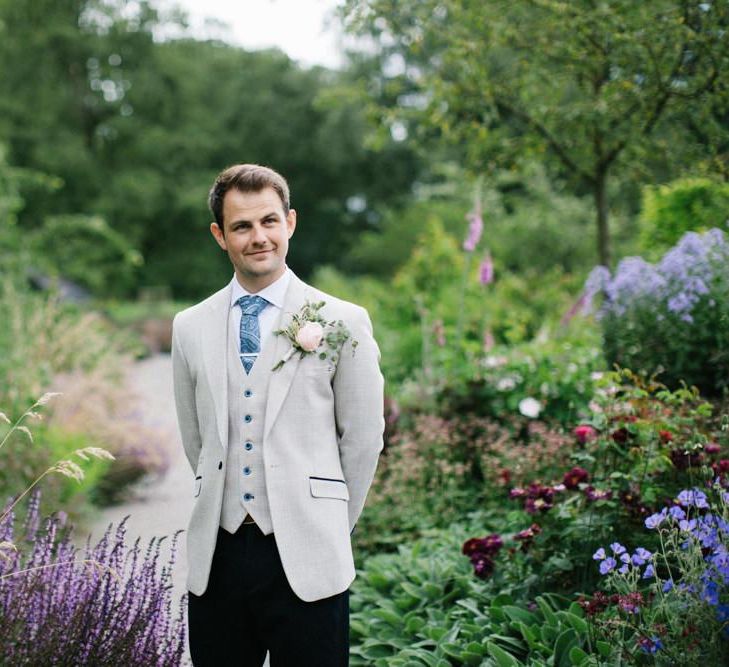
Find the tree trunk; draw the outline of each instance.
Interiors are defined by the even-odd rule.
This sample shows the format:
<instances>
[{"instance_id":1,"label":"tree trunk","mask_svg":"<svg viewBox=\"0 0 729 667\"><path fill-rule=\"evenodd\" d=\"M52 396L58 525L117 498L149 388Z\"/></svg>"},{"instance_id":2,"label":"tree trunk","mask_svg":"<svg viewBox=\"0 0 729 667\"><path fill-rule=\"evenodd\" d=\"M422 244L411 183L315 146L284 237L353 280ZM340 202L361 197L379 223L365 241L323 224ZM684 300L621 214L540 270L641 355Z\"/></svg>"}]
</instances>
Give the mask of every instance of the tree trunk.
<instances>
[{"instance_id":1,"label":"tree trunk","mask_svg":"<svg viewBox=\"0 0 729 667\"><path fill-rule=\"evenodd\" d=\"M610 244L608 222L608 206L606 194L607 178L607 170L600 170L596 175L593 188L593 192L596 210L597 234L598 253L599 263L604 266L610 268Z\"/></svg>"}]
</instances>

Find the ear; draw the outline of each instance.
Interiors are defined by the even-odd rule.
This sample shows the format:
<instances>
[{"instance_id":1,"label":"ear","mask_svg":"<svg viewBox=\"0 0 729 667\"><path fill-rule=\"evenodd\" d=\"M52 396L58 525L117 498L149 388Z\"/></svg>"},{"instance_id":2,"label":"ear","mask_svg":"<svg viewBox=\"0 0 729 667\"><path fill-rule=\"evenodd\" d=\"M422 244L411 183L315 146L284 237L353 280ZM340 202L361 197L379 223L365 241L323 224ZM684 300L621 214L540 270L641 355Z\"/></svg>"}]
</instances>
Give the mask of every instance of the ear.
<instances>
[{"instance_id":1,"label":"ear","mask_svg":"<svg viewBox=\"0 0 729 667\"><path fill-rule=\"evenodd\" d=\"M213 221L210 225L210 230L213 236L218 244L222 250L227 251L227 246L225 238L223 232L217 223Z\"/></svg>"},{"instance_id":2,"label":"ear","mask_svg":"<svg viewBox=\"0 0 729 667\"><path fill-rule=\"evenodd\" d=\"M296 227L297 219L296 210L290 209L288 214L286 218L286 222L288 234L289 240L293 234Z\"/></svg>"}]
</instances>

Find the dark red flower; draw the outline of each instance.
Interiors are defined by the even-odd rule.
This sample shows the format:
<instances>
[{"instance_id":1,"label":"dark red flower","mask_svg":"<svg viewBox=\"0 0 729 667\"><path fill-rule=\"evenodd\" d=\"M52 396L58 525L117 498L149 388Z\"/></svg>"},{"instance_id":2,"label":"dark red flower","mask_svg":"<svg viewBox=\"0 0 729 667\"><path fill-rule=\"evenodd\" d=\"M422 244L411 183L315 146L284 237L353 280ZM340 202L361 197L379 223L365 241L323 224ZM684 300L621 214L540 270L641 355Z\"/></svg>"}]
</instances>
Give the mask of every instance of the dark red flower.
<instances>
[{"instance_id":1,"label":"dark red flower","mask_svg":"<svg viewBox=\"0 0 729 667\"><path fill-rule=\"evenodd\" d=\"M679 470L685 470L690 467L697 467L703 458L702 452L696 451L691 451L691 452L681 449L673 449L669 454L675 468Z\"/></svg>"},{"instance_id":2,"label":"dark red flower","mask_svg":"<svg viewBox=\"0 0 729 667\"><path fill-rule=\"evenodd\" d=\"M722 459L717 462L712 463L712 469L715 475L720 476L729 473L729 459Z\"/></svg>"},{"instance_id":3,"label":"dark red flower","mask_svg":"<svg viewBox=\"0 0 729 667\"><path fill-rule=\"evenodd\" d=\"M499 475L504 485L508 485L510 483L511 479L511 471L505 468L500 471Z\"/></svg>"},{"instance_id":4,"label":"dark red flower","mask_svg":"<svg viewBox=\"0 0 729 667\"><path fill-rule=\"evenodd\" d=\"M590 476L588 471L583 468L576 466L564 474L563 483L566 488L572 490L577 489L579 484L588 481Z\"/></svg>"},{"instance_id":5,"label":"dark red flower","mask_svg":"<svg viewBox=\"0 0 729 667\"><path fill-rule=\"evenodd\" d=\"M659 437L662 443L667 443L672 441L673 439L673 435L670 431L666 430L660 430L659 433Z\"/></svg>"},{"instance_id":6,"label":"dark red flower","mask_svg":"<svg viewBox=\"0 0 729 667\"><path fill-rule=\"evenodd\" d=\"M485 579L489 577L493 573L494 567L494 563L489 557L484 557L477 560L473 561L474 571L475 575L480 578Z\"/></svg>"},{"instance_id":7,"label":"dark red flower","mask_svg":"<svg viewBox=\"0 0 729 667\"><path fill-rule=\"evenodd\" d=\"M612 439L618 444L624 444L627 442L630 435L628 430L624 427L615 430L612 434Z\"/></svg>"}]
</instances>

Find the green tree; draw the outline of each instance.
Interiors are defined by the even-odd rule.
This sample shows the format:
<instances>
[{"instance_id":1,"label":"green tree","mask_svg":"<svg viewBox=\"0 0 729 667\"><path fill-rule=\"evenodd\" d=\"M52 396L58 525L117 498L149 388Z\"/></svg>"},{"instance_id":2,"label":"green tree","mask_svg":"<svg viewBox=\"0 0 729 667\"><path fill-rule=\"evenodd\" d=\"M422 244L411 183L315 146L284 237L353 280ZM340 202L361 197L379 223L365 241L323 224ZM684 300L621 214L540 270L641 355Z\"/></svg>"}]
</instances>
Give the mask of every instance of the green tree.
<instances>
[{"instance_id":1,"label":"green tree","mask_svg":"<svg viewBox=\"0 0 729 667\"><path fill-rule=\"evenodd\" d=\"M577 192L589 191L594 199L599 261L607 265L610 261L608 184L619 169L633 177L641 174L643 164L652 158L661 137L676 135L667 124L689 116L713 115L726 109L729 69L729 4L699 0L658 0L649 3L624 0L562 2L555 0L348 0L341 11L349 31L375 37L385 68L380 84L398 102L384 114L390 121L412 126L414 120L438 129L444 136L462 143L465 155L478 170L491 158L511 163L524 154L550 158L570 179ZM721 145L716 132L727 134L728 127L712 128L712 146ZM685 146L673 140L669 150L680 152Z\"/></svg>"}]
</instances>

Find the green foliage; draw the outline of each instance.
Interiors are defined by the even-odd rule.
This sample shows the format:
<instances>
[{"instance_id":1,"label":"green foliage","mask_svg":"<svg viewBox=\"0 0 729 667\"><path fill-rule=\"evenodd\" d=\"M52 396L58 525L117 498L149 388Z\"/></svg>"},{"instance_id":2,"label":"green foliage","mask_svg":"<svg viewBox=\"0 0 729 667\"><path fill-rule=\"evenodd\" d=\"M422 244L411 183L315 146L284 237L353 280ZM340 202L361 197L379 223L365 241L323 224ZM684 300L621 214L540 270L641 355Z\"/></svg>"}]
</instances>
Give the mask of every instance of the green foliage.
<instances>
[{"instance_id":1,"label":"green foliage","mask_svg":"<svg viewBox=\"0 0 729 667\"><path fill-rule=\"evenodd\" d=\"M69 279L87 288L93 293L110 297L122 295L129 292L135 283L135 274L143 263L142 256L132 247L124 236L114 230L100 217L66 215L46 218L42 226L30 234L30 241L34 253L41 258L51 274Z\"/></svg>"},{"instance_id":2,"label":"green foliage","mask_svg":"<svg viewBox=\"0 0 729 667\"><path fill-rule=\"evenodd\" d=\"M575 328L566 335L499 348L466 359L451 354L439 371L439 381L435 383L435 401L440 414L472 414L500 419L519 415L521 401L531 397L539 402L538 414L540 418L568 425L586 414L588 404L594 393L595 381L607 367L600 349L598 332L585 326L580 332Z\"/></svg>"},{"instance_id":3,"label":"green foliage","mask_svg":"<svg viewBox=\"0 0 729 667\"><path fill-rule=\"evenodd\" d=\"M648 257L655 258L677 243L686 231L706 231L711 228L724 228L729 220L729 184L714 181L707 178L683 178L665 185L645 187L643 191L643 204L640 219L643 251Z\"/></svg>"},{"instance_id":4,"label":"green foliage","mask_svg":"<svg viewBox=\"0 0 729 667\"><path fill-rule=\"evenodd\" d=\"M560 597L549 594L537 597L533 611L513 600L504 582L492 580L485 583L469 575L466 561L460 553L459 544L466 533L463 525L456 524L447 531L432 531L428 538L400 548L397 554L380 555L369 559L353 585L351 603L351 664L380 667L425 665L449 667L453 665L561 665L596 664L582 661L591 653L588 627L581 608Z\"/></svg>"}]
</instances>

